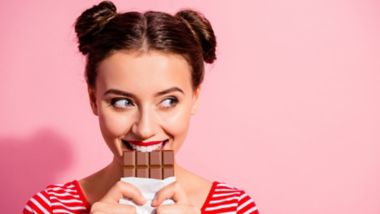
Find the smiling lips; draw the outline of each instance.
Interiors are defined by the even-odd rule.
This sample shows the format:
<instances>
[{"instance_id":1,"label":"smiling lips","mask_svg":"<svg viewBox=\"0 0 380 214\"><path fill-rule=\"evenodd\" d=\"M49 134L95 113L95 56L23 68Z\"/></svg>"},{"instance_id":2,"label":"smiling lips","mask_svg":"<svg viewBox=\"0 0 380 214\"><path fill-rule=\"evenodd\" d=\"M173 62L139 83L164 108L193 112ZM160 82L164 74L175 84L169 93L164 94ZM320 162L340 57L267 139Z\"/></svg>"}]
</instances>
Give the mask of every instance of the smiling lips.
<instances>
[{"instance_id":1,"label":"smiling lips","mask_svg":"<svg viewBox=\"0 0 380 214\"><path fill-rule=\"evenodd\" d=\"M167 140L159 141L151 141L147 142L137 141L131 141L123 140L124 145L129 149L131 150L135 150L141 152L151 152L155 150L159 150L162 149L169 140L170 139L165 139Z\"/></svg>"},{"instance_id":2,"label":"smiling lips","mask_svg":"<svg viewBox=\"0 0 380 214\"><path fill-rule=\"evenodd\" d=\"M128 141L129 143L139 146L150 146L160 144L166 141L166 140L164 141L152 141L148 142L136 141Z\"/></svg>"}]
</instances>

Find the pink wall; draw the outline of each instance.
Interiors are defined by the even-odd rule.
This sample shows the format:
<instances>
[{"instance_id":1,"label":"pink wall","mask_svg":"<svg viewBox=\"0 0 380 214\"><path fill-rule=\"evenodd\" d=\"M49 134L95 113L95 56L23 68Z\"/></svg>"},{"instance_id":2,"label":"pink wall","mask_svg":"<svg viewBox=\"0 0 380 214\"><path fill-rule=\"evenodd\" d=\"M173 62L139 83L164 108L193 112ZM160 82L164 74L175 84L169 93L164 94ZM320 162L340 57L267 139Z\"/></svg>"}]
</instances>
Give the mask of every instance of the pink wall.
<instances>
[{"instance_id":1,"label":"pink wall","mask_svg":"<svg viewBox=\"0 0 380 214\"><path fill-rule=\"evenodd\" d=\"M200 112L194 117L188 139L178 156L179 161L184 165L208 178L224 181L244 189L254 197L262 213L275 214L365 213L370 214L380 214L380 59L380 23L379 2L372 0L279 0L247 1L189 0L163 1L120 0L115 2L121 10L133 9L142 10L152 9L173 12L182 7L192 7L204 12L213 24L218 38L218 61L209 68L202 96ZM30 195L51 183L64 182L83 177L102 167L110 161L111 156L101 137L96 118L91 113L82 76L84 61L76 49L75 37L72 25L81 11L98 1L19 1L1 1L0 6L0 165L3 171L0 180L1 213L18 213Z\"/></svg>"}]
</instances>

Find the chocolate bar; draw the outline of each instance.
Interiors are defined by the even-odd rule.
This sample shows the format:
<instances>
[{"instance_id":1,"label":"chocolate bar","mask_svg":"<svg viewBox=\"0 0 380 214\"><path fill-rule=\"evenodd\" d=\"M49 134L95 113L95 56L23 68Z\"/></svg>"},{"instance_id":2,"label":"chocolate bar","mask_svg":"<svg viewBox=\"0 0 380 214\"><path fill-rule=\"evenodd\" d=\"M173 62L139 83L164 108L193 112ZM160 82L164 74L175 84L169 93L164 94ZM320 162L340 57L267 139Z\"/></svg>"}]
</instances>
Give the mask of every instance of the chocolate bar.
<instances>
[{"instance_id":1,"label":"chocolate bar","mask_svg":"<svg viewBox=\"0 0 380 214\"><path fill-rule=\"evenodd\" d=\"M123 177L138 177L145 178L164 179L168 177L174 176L174 150L160 150L158 151L147 152L129 151L123 151Z\"/></svg>"}]
</instances>

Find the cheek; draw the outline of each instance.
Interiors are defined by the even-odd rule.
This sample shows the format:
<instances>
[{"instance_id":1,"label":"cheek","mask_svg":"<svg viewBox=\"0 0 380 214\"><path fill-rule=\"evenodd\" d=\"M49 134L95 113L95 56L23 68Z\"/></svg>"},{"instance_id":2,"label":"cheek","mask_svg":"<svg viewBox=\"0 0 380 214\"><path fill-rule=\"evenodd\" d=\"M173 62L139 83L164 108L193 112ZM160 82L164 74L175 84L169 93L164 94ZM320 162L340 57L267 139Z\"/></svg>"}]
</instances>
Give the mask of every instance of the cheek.
<instances>
[{"instance_id":1,"label":"cheek","mask_svg":"<svg viewBox=\"0 0 380 214\"><path fill-rule=\"evenodd\" d=\"M114 137L121 136L126 133L127 129L128 131L130 126L126 117L121 115L114 112L102 112L99 116L99 121L101 130L103 134L103 136L108 137Z\"/></svg>"},{"instance_id":2,"label":"cheek","mask_svg":"<svg viewBox=\"0 0 380 214\"><path fill-rule=\"evenodd\" d=\"M175 112L169 116L163 121L165 121L165 125L166 131L178 139L179 138L184 138L188 130L190 119L191 114L190 113L190 109L186 108L187 109L179 109Z\"/></svg>"}]
</instances>

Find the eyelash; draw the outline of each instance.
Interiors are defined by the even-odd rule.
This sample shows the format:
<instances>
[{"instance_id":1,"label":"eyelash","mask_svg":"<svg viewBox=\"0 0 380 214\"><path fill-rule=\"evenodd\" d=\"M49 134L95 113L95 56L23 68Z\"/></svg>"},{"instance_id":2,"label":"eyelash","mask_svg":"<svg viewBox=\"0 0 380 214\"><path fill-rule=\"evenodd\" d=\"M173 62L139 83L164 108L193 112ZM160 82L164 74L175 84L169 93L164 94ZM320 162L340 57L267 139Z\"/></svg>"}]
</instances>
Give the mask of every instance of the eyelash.
<instances>
[{"instance_id":1,"label":"eyelash","mask_svg":"<svg viewBox=\"0 0 380 214\"><path fill-rule=\"evenodd\" d=\"M170 105L172 106L167 107L163 107L161 108L168 109L175 107L178 103L179 102L178 98L177 98L173 96L172 97L168 97L164 99L161 103L162 103L167 100L170 100L172 104Z\"/></svg>"},{"instance_id":2,"label":"eyelash","mask_svg":"<svg viewBox=\"0 0 380 214\"><path fill-rule=\"evenodd\" d=\"M112 98L109 104L115 108L120 109L124 109L127 107L118 107L116 106L116 102L123 100L125 100L129 102L128 106L134 106L134 104L132 100L127 98ZM175 107L178 103L179 101L177 97L171 96L166 98L162 101L160 103L161 105L164 101L169 100L170 100L172 104L168 107L164 106L161 107L164 109L169 109Z\"/></svg>"},{"instance_id":3,"label":"eyelash","mask_svg":"<svg viewBox=\"0 0 380 214\"><path fill-rule=\"evenodd\" d=\"M134 104L130 99L126 98L112 98L110 102L110 105L114 107L114 108L121 109L122 109L122 107L118 107L116 106L116 102L123 100L129 101L127 102L129 103L128 106L133 106Z\"/></svg>"}]
</instances>

